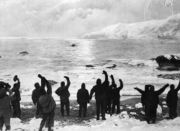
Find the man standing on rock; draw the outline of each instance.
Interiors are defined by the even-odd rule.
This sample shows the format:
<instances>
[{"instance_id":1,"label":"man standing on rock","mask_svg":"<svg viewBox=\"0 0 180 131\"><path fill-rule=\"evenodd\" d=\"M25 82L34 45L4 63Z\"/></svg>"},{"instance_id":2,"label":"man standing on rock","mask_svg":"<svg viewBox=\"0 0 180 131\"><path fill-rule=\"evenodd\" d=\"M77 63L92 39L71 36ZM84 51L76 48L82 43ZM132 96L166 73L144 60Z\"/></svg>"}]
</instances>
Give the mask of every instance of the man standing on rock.
<instances>
[{"instance_id":1,"label":"man standing on rock","mask_svg":"<svg viewBox=\"0 0 180 131\"><path fill-rule=\"evenodd\" d=\"M60 95L61 110L61 115L64 116L64 107L66 107L67 116L69 116L70 112L70 104L69 100L70 94L68 89L69 89L71 83L69 77L65 76L64 77L67 81L67 82L66 86L64 81L60 83L62 84L61 85L55 92L59 97Z\"/></svg>"},{"instance_id":2,"label":"man standing on rock","mask_svg":"<svg viewBox=\"0 0 180 131\"><path fill-rule=\"evenodd\" d=\"M169 115L170 119L173 119L177 117L177 108L178 96L178 92L180 89L180 80L179 83L176 89L175 90L175 86L172 84L170 85L170 89L167 95L166 100L167 105L169 109Z\"/></svg>"}]
</instances>

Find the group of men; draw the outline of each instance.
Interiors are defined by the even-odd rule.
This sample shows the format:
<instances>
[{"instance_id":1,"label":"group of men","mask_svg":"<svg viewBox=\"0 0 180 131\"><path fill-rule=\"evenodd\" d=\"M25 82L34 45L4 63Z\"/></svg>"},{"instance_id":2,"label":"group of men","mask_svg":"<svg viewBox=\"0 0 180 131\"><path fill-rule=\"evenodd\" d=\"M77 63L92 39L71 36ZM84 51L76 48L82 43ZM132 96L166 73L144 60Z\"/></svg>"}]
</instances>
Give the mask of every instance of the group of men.
<instances>
[{"instance_id":1,"label":"group of men","mask_svg":"<svg viewBox=\"0 0 180 131\"><path fill-rule=\"evenodd\" d=\"M97 120L101 119L100 118L100 113L102 117L102 120L105 120L105 113L109 113L111 115L116 112L115 111L116 106L117 108L117 114L120 113L120 91L123 87L123 83L122 80L118 80L120 81L120 85L118 88L117 86L114 79L113 75L110 76L112 81L110 85L110 83L108 77L107 71L103 71L104 76L105 74L105 78L104 82L101 82L101 79L97 79L96 84L91 90L90 95L86 87L85 83L82 83L81 88L78 90L77 95L77 102L79 105L79 117L86 117L87 111L87 105L92 98L93 94L95 94L96 104L96 108L97 108L96 112L97 116ZM50 83L46 79L46 78L40 75L37 76L41 79L41 84L37 83L34 84L35 88L32 93L32 98L33 102L36 106L37 107L36 114L37 117L42 117L42 121L40 125L39 131L41 131L46 122L47 129L50 131L52 126L53 126L54 116L55 109L56 105L52 96L52 91ZM70 114L70 103L69 99L70 95L69 88L71 84L69 77L65 76L64 77L67 82L63 81L60 83L60 87L54 92L60 97L60 104L61 102L60 111L62 116L64 117L65 113L64 108L66 108L66 113L68 117ZM45 91L45 87L47 87L47 91ZM50 99L52 100L47 100ZM45 110L43 109L46 108Z\"/></svg>"},{"instance_id":2,"label":"group of men","mask_svg":"<svg viewBox=\"0 0 180 131\"><path fill-rule=\"evenodd\" d=\"M169 111L169 118L172 119L173 119L177 117L177 108L178 96L178 92L180 89L180 81L176 89L172 83L171 85L167 84L165 85L160 89L156 91L154 90L154 86L152 85L145 85L145 90L142 90L136 87L134 89L141 93L141 102L144 108L145 114L145 118L148 124L149 123L155 123L156 121L156 117L158 105L160 100L159 99L159 95L163 93L168 86L170 86L170 89L168 93L167 94L166 101Z\"/></svg>"},{"instance_id":3,"label":"group of men","mask_svg":"<svg viewBox=\"0 0 180 131\"><path fill-rule=\"evenodd\" d=\"M110 85L110 83L108 77L108 75L106 71L103 71L104 76L105 74L105 78L104 82L100 81L102 80L98 78L96 82L96 85L91 89L90 96L90 101L92 97L94 93L95 94L96 104L96 110L97 120L99 120L100 116L100 114L101 112L102 120L105 120L105 113L109 113L111 116L114 112L115 114L115 107L117 107L117 114L120 113L120 91L123 87L123 83L121 79L119 80L120 84L120 85L118 88L117 86L114 79L113 75L110 76L112 81Z\"/></svg>"},{"instance_id":4,"label":"group of men","mask_svg":"<svg viewBox=\"0 0 180 131\"><path fill-rule=\"evenodd\" d=\"M11 126L10 128L11 109L11 105L12 107L13 111L13 115L14 119L15 117L19 118L21 117L20 100L21 100L20 93L20 81L17 75L15 75L13 79L15 83L14 84L12 90L11 87L9 84L2 81L0 81L0 131L2 131L3 125L5 125L6 129L6 130L10 130Z\"/></svg>"},{"instance_id":5,"label":"group of men","mask_svg":"<svg viewBox=\"0 0 180 131\"><path fill-rule=\"evenodd\" d=\"M105 79L102 83L102 80L98 78L96 81L96 85L91 89L90 94L86 88L85 82L81 86L77 93L77 102L79 105L79 117L86 117L87 111L87 105L95 93L96 107L96 115L97 115L96 119L99 120L102 115L102 120L106 120L105 114L107 113L111 115L115 113L115 108L117 108L116 114L120 113L120 91L123 87L123 83L121 79L119 79L119 87L115 82L113 75L110 75L111 81L110 84L109 79L108 72L104 71L101 73L105 75ZM39 131L43 131L42 130L45 125L48 129L48 131L52 131L52 127L54 126L54 118L56 106L55 100L52 96L52 89L51 85L47 79L43 75L37 74L41 81L41 83L34 83L35 88L32 93L32 102L37 106L36 113L36 117L41 117L42 119L39 129ZM20 94L20 81L17 75L13 78L14 82L15 82L13 88L7 83L3 82L0 82L0 131L1 131L4 124L6 126L6 130L10 130L11 104L13 108L13 117L21 117L20 102L21 99ZM136 87L135 89L142 94L141 99L142 104L144 108L145 114L145 118L148 123L155 123L156 119L156 113L159 102L159 95L163 93L165 89L170 85L166 84L159 90L155 91L153 85L145 85L145 90L142 90ZM64 108L66 108L66 112L68 117L70 114L70 103L69 99L70 95L69 88L71 84L69 77L64 76L67 82L62 81L59 88L55 92L60 98L61 107L60 109L62 117L64 114ZM166 101L169 108L169 117L173 119L173 118L177 117L177 110L178 92L180 89L180 81L177 88L172 84L170 86L170 90L167 95Z\"/></svg>"}]
</instances>

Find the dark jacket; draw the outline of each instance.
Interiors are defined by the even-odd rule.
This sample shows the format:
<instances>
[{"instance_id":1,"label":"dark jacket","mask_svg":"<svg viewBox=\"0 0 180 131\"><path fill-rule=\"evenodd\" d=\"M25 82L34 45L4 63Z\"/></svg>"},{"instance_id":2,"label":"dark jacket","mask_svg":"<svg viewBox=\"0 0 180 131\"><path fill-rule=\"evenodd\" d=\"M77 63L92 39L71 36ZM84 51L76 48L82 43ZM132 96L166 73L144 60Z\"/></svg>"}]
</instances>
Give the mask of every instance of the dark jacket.
<instances>
[{"instance_id":1,"label":"dark jacket","mask_svg":"<svg viewBox=\"0 0 180 131\"><path fill-rule=\"evenodd\" d=\"M60 96L61 103L62 102L68 102L69 101L70 93L68 89L69 89L70 85L70 81L68 78L67 83L68 84L62 87L60 87L54 92L59 96Z\"/></svg>"},{"instance_id":2,"label":"dark jacket","mask_svg":"<svg viewBox=\"0 0 180 131\"><path fill-rule=\"evenodd\" d=\"M20 91L20 82L18 80L18 82L14 84L13 88L10 90L15 93L14 94L11 100L12 102L19 101L21 100Z\"/></svg>"},{"instance_id":3,"label":"dark jacket","mask_svg":"<svg viewBox=\"0 0 180 131\"><path fill-rule=\"evenodd\" d=\"M113 92L114 94L114 92L112 88L112 86L108 86L104 89L106 89L106 96L107 100L112 100L114 96Z\"/></svg>"},{"instance_id":4,"label":"dark jacket","mask_svg":"<svg viewBox=\"0 0 180 131\"><path fill-rule=\"evenodd\" d=\"M53 111L54 109L55 111L56 105L56 104L52 96L48 94L47 94L40 96L39 101L39 102L42 113L49 113Z\"/></svg>"},{"instance_id":5,"label":"dark jacket","mask_svg":"<svg viewBox=\"0 0 180 131\"><path fill-rule=\"evenodd\" d=\"M120 100L120 90L123 88L117 87L119 88L114 88L113 91L113 100L116 101Z\"/></svg>"},{"instance_id":6,"label":"dark jacket","mask_svg":"<svg viewBox=\"0 0 180 131\"><path fill-rule=\"evenodd\" d=\"M167 106L172 107L170 106L177 105L178 98L177 94L179 93L175 90L170 90L167 95L166 100Z\"/></svg>"},{"instance_id":7,"label":"dark jacket","mask_svg":"<svg viewBox=\"0 0 180 131\"><path fill-rule=\"evenodd\" d=\"M38 89L34 89L32 93L32 100L35 105L37 103L40 96L39 90Z\"/></svg>"},{"instance_id":8,"label":"dark jacket","mask_svg":"<svg viewBox=\"0 0 180 131\"><path fill-rule=\"evenodd\" d=\"M177 105L178 97L178 92L180 89L180 82L178 86L176 89L170 89L170 90L167 95L166 100L166 102L169 107L176 106Z\"/></svg>"},{"instance_id":9,"label":"dark jacket","mask_svg":"<svg viewBox=\"0 0 180 131\"><path fill-rule=\"evenodd\" d=\"M141 93L141 102L144 107L146 101L151 101L151 100L147 100L148 95L147 97L147 95L148 91L144 91L138 88L134 88L140 93ZM150 99L150 97L148 98Z\"/></svg>"},{"instance_id":10,"label":"dark jacket","mask_svg":"<svg viewBox=\"0 0 180 131\"><path fill-rule=\"evenodd\" d=\"M169 85L166 85L164 86L160 89L156 91L148 91L150 92L146 93L146 97L145 104L148 105L152 106L153 107L157 108L157 107L159 103L159 95L162 94L167 87Z\"/></svg>"},{"instance_id":11,"label":"dark jacket","mask_svg":"<svg viewBox=\"0 0 180 131\"><path fill-rule=\"evenodd\" d=\"M69 100L70 94L68 88L64 87L59 87L55 92L59 97L60 95L60 100L63 102L67 102Z\"/></svg>"},{"instance_id":12,"label":"dark jacket","mask_svg":"<svg viewBox=\"0 0 180 131\"><path fill-rule=\"evenodd\" d=\"M82 88L78 90L77 95L77 101L79 104L82 103L88 103L89 101L89 93L87 89L82 89Z\"/></svg>"},{"instance_id":13,"label":"dark jacket","mask_svg":"<svg viewBox=\"0 0 180 131\"><path fill-rule=\"evenodd\" d=\"M95 99L98 101L105 101L106 97L106 88L104 86L100 85L97 85L95 86L91 89L90 98L92 98L92 96L95 92Z\"/></svg>"},{"instance_id":14,"label":"dark jacket","mask_svg":"<svg viewBox=\"0 0 180 131\"><path fill-rule=\"evenodd\" d=\"M6 96L6 92L5 88L0 88L0 99Z\"/></svg>"},{"instance_id":15,"label":"dark jacket","mask_svg":"<svg viewBox=\"0 0 180 131\"><path fill-rule=\"evenodd\" d=\"M47 89L46 93L40 96L39 98L39 102L40 108L42 113L49 113L55 110L56 106L56 104L52 96L52 89L50 84L46 79L46 83ZM42 90L44 90L43 88Z\"/></svg>"},{"instance_id":16,"label":"dark jacket","mask_svg":"<svg viewBox=\"0 0 180 131\"><path fill-rule=\"evenodd\" d=\"M107 73L105 73L105 79L103 83L98 85L95 85L91 90L90 94L90 98L92 98L92 96L95 92L95 99L98 101L106 101L107 100L107 96L108 92L107 91L108 89L106 88L109 88L109 82Z\"/></svg>"},{"instance_id":17,"label":"dark jacket","mask_svg":"<svg viewBox=\"0 0 180 131\"><path fill-rule=\"evenodd\" d=\"M119 101L120 99L120 90L124 89L123 88L123 84L122 79L120 82L120 86L118 88L115 86L114 85L115 89L114 87L112 91L113 93L113 101Z\"/></svg>"},{"instance_id":18,"label":"dark jacket","mask_svg":"<svg viewBox=\"0 0 180 131\"><path fill-rule=\"evenodd\" d=\"M10 98L7 94L6 96L6 90L4 89L0 89L0 93L3 97L0 98L0 109L1 111L5 111L9 110L10 112L11 108L10 103Z\"/></svg>"}]
</instances>

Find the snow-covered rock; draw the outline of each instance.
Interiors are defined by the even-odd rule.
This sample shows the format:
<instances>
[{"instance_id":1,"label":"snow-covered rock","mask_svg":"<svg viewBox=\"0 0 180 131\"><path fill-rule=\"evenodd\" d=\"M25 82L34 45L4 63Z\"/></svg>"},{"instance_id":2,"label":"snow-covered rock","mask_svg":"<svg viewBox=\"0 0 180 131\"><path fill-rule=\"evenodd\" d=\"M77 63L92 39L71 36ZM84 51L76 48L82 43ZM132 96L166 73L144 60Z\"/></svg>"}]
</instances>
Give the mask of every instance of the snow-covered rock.
<instances>
[{"instance_id":1,"label":"snow-covered rock","mask_svg":"<svg viewBox=\"0 0 180 131\"><path fill-rule=\"evenodd\" d=\"M179 70L180 68L180 56L178 55L162 55L155 58L155 59L159 66L158 69L163 70L169 70L167 71L175 70Z\"/></svg>"},{"instance_id":2,"label":"snow-covered rock","mask_svg":"<svg viewBox=\"0 0 180 131\"><path fill-rule=\"evenodd\" d=\"M151 37L161 39L173 39L180 31L180 14L176 14L178 15L175 15L163 20L153 20L141 22L133 23L125 24L127 23L121 23L114 25L109 26L99 31L90 33L83 36L84 38L93 39L118 39L137 38L142 38Z\"/></svg>"},{"instance_id":3,"label":"snow-covered rock","mask_svg":"<svg viewBox=\"0 0 180 131\"><path fill-rule=\"evenodd\" d=\"M157 110L157 115L161 115L162 113L162 108L159 104Z\"/></svg>"},{"instance_id":4,"label":"snow-covered rock","mask_svg":"<svg viewBox=\"0 0 180 131\"><path fill-rule=\"evenodd\" d=\"M137 103L135 106L135 108L142 108L143 107L141 103Z\"/></svg>"}]
</instances>

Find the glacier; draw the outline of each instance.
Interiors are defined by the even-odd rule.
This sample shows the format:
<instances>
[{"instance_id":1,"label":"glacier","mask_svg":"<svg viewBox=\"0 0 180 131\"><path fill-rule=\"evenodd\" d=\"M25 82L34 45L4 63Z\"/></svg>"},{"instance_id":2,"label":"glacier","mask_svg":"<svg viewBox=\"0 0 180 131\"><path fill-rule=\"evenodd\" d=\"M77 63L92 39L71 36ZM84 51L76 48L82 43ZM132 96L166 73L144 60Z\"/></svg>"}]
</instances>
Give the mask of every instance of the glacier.
<instances>
[{"instance_id":1,"label":"glacier","mask_svg":"<svg viewBox=\"0 0 180 131\"><path fill-rule=\"evenodd\" d=\"M176 14L165 19L159 20L151 20L142 22L130 23L120 23L113 25L107 27L99 31L88 33L83 36L83 38L90 39L115 39L140 38L140 39L143 38L167 39L171 39L178 38L180 33L180 14Z\"/></svg>"}]
</instances>

